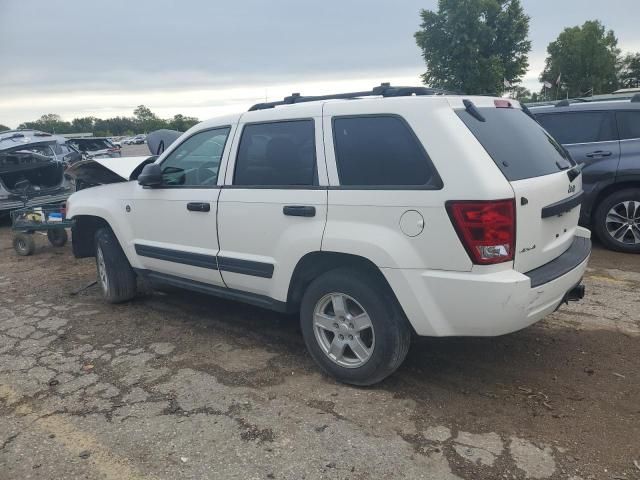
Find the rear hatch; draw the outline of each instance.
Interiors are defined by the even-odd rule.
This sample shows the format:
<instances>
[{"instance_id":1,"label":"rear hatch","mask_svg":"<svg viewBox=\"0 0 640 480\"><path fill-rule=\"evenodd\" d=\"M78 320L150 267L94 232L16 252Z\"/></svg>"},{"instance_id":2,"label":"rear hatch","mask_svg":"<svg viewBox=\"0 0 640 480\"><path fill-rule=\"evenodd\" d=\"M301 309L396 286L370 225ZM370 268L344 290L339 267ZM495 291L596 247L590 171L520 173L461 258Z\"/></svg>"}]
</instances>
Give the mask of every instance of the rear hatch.
<instances>
[{"instance_id":1,"label":"rear hatch","mask_svg":"<svg viewBox=\"0 0 640 480\"><path fill-rule=\"evenodd\" d=\"M36 142L5 148L0 152L0 183L8 193L20 193L18 186L27 182L31 191L46 193L54 191L63 185L64 178L63 173L64 165L54 157L52 147L56 144L55 140L49 141Z\"/></svg>"},{"instance_id":2,"label":"rear hatch","mask_svg":"<svg viewBox=\"0 0 640 480\"><path fill-rule=\"evenodd\" d=\"M470 108L457 109L456 113L478 140L510 183L515 195L516 221L516 235L514 267L517 271L527 272L551 261L566 251L572 244L578 223L580 199L582 195L582 176L564 148L559 144L536 122L520 108L516 102L482 98L474 101Z\"/></svg>"}]
</instances>

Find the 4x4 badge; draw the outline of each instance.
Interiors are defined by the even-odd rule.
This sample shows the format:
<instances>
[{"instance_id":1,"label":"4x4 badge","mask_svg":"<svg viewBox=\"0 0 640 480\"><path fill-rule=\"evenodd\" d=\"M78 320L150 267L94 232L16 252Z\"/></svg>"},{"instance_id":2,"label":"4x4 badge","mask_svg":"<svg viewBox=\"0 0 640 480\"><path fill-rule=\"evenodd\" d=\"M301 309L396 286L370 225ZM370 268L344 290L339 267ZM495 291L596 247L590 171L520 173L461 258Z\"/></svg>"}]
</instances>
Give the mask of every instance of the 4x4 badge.
<instances>
[{"instance_id":1,"label":"4x4 badge","mask_svg":"<svg viewBox=\"0 0 640 480\"><path fill-rule=\"evenodd\" d=\"M568 193L574 193L576 189L576 186L572 184L570 184L568 188Z\"/></svg>"}]
</instances>

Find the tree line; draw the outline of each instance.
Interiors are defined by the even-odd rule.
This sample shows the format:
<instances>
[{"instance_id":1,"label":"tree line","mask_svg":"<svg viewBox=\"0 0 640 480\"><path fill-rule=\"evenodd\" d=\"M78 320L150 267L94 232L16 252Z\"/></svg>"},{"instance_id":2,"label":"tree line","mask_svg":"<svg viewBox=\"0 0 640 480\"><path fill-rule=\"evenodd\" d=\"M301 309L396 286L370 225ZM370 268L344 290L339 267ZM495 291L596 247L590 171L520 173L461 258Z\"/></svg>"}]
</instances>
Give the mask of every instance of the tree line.
<instances>
[{"instance_id":1,"label":"tree line","mask_svg":"<svg viewBox=\"0 0 640 480\"><path fill-rule=\"evenodd\" d=\"M548 45L545 66L539 77L542 85L540 91L532 93L520 85L529 67L528 55L531 49L529 34L530 17L526 14L519 0L439 0L437 11L421 10L421 29L414 35L428 69L422 76L424 83L433 87L473 94L500 94L507 92L523 100L540 100L544 96L556 98L587 96L612 92L618 88L640 87L640 53L621 54L616 36L598 20L590 20L579 26L565 28L554 41Z\"/></svg>"},{"instance_id":2,"label":"tree line","mask_svg":"<svg viewBox=\"0 0 640 480\"><path fill-rule=\"evenodd\" d=\"M57 134L82 133L92 133L96 136L129 136L141 133L146 133L156 130L166 128L181 131L185 131L200 121L196 118L177 114L171 119L163 119L159 117L144 105L140 105L134 111L132 117L117 116L112 118L102 119L91 116L87 117L75 118L70 121L64 121L58 114L44 114L37 120L23 123L17 128L24 129L34 129ZM9 129L0 125L0 131Z\"/></svg>"}]
</instances>

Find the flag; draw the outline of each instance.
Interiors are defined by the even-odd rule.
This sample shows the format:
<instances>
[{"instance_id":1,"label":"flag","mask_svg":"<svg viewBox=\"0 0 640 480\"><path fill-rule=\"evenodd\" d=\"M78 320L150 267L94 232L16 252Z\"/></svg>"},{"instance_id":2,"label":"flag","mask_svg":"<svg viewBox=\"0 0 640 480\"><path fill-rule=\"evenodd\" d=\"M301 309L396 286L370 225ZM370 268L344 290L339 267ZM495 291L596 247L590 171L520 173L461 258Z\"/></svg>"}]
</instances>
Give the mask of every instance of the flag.
<instances>
[{"instance_id":1,"label":"flag","mask_svg":"<svg viewBox=\"0 0 640 480\"><path fill-rule=\"evenodd\" d=\"M512 86L512 84L505 78L503 78L503 83L505 88L511 88Z\"/></svg>"},{"instance_id":2,"label":"flag","mask_svg":"<svg viewBox=\"0 0 640 480\"><path fill-rule=\"evenodd\" d=\"M546 81L544 83L544 87L547 88L547 89L552 88L552 84L550 82Z\"/></svg>"},{"instance_id":3,"label":"flag","mask_svg":"<svg viewBox=\"0 0 640 480\"><path fill-rule=\"evenodd\" d=\"M556 85L560 85L561 79L561 75L562 77L561 71L555 83Z\"/></svg>"}]
</instances>

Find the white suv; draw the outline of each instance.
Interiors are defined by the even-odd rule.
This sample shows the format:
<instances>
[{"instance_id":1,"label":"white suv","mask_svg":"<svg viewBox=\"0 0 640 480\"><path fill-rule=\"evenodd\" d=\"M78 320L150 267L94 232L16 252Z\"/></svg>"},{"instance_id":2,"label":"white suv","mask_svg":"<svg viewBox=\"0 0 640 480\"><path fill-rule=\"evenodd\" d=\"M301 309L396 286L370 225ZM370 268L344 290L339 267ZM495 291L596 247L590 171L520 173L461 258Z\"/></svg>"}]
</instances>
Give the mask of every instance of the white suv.
<instances>
[{"instance_id":1,"label":"white suv","mask_svg":"<svg viewBox=\"0 0 640 480\"><path fill-rule=\"evenodd\" d=\"M407 354L412 333L423 336L496 336L522 329L554 311L563 301L582 299L584 288L580 283L591 251L590 231L577 226L582 192L580 171L561 146L514 101L497 98L440 95L428 88L391 87L385 84L370 91L322 97L291 96L280 102L256 105L245 113L204 121L184 134L132 181L96 187L75 193L68 202L68 216L74 218L73 249L77 257L96 256L99 283L108 302L131 300L136 291L136 277L246 302L284 312L299 312L303 337L311 355L324 371L344 382L360 385L377 383L398 368Z\"/></svg>"}]
</instances>

